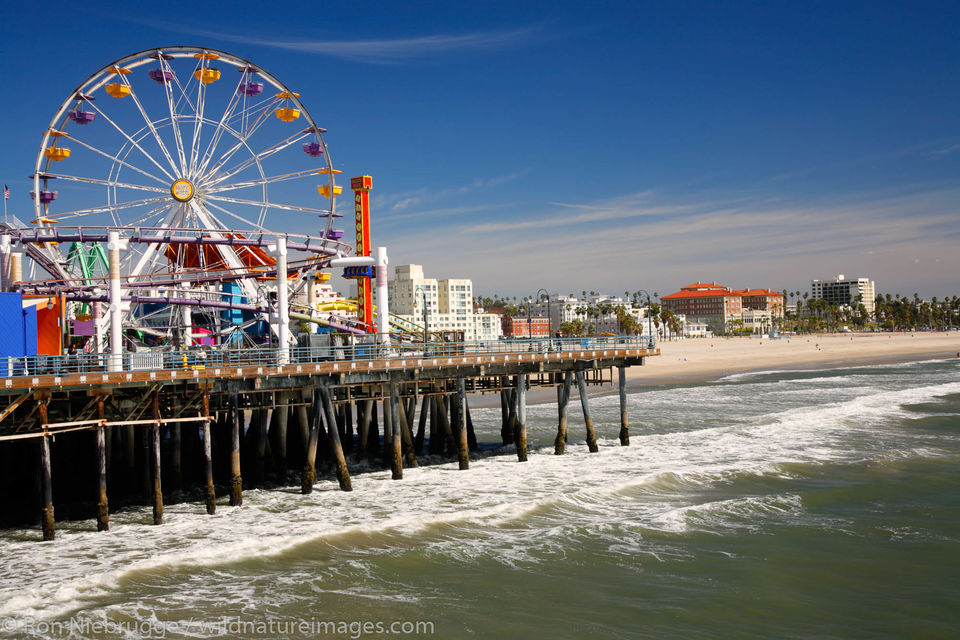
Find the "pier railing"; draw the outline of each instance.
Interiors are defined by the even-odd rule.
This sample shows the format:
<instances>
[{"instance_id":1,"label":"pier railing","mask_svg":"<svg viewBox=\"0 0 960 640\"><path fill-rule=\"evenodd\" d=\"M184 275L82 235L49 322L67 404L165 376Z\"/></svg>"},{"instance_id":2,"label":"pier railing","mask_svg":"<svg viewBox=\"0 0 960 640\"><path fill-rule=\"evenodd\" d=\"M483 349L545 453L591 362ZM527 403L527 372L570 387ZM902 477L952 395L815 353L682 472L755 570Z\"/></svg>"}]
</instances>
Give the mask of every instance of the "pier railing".
<instances>
[{"instance_id":1,"label":"pier railing","mask_svg":"<svg viewBox=\"0 0 960 640\"><path fill-rule=\"evenodd\" d=\"M433 358L460 355L489 355L513 353L556 353L586 349L654 349L654 341L634 336L602 336L573 338L543 338L464 342L396 342L388 346L374 343L364 343L321 346L280 348L268 345L244 348L214 347L203 346L186 349L153 348L124 352L120 358L122 371L177 371L236 366L268 366L296 363L385 360L396 358ZM106 372L117 357L108 353L79 353L59 355L38 355L22 357L7 357L0 360L0 377L19 377L43 375L60 375Z\"/></svg>"}]
</instances>

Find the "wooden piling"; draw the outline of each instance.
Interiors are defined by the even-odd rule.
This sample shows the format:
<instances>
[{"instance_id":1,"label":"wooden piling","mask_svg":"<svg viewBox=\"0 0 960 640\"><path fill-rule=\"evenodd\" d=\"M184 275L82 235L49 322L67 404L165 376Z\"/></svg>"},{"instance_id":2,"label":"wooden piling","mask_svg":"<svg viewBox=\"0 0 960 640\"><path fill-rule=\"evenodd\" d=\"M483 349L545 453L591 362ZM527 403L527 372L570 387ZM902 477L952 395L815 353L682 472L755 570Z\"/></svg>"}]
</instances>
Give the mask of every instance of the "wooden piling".
<instances>
[{"instance_id":1,"label":"wooden piling","mask_svg":"<svg viewBox=\"0 0 960 640\"><path fill-rule=\"evenodd\" d=\"M511 389L506 386L507 377L503 376L501 379L500 402L501 406L501 415L502 419L501 434L502 444L506 445L511 443L515 440L512 431L510 417L511 395Z\"/></svg>"},{"instance_id":2,"label":"wooden piling","mask_svg":"<svg viewBox=\"0 0 960 640\"><path fill-rule=\"evenodd\" d=\"M429 432L429 441L428 452L432 455L442 455L444 448L444 439L441 435L441 429L439 419L439 410L438 406L442 406L437 395L432 395L430 399Z\"/></svg>"},{"instance_id":3,"label":"wooden piling","mask_svg":"<svg viewBox=\"0 0 960 640\"><path fill-rule=\"evenodd\" d=\"M460 470L465 470L469 469L469 446L467 432L467 424L465 407L466 403L466 394L465 381L462 377L457 379L457 392L451 406L456 406L457 410L458 461Z\"/></svg>"},{"instance_id":4,"label":"wooden piling","mask_svg":"<svg viewBox=\"0 0 960 640\"><path fill-rule=\"evenodd\" d=\"M563 378L563 384L557 387L558 399L558 411L559 415L557 435L555 441L555 455L561 455L564 453L567 436L567 425L568 407L571 390L573 375L571 371L565 371Z\"/></svg>"},{"instance_id":5,"label":"wooden piling","mask_svg":"<svg viewBox=\"0 0 960 640\"><path fill-rule=\"evenodd\" d=\"M630 446L627 412L626 387L626 367L619 365L618 370L619 402L620 408L620 427L619 438L622 446Z\"/></svg>"},{"instance_id":6,"label":"wooden piling","mask_svg":"<svg viewBox=\"0 0 960 640\"><path fill-rule=\"evenodd\" d=\"M398 412L401 433L403 454L406 465L413 468L418 467L410 424L413 414L412 412L415 408L415 402L408 402L406 407L401 402ZM414 409L410 409L412 404Z\"/></svg>"},{"instance_id":7,"label":"wooden piling","mask_svg":"<svg viewBox=\"0 0 960 640\"><path fill-rule=\"evenodd\" d=\"M436 404L434 405L438 413L438 419L439 425L446 443L446 451L452 454L458 451L458 445L453 433L444 401L441 397L435 397Z\"/></svg>"},{"instance_id":8,"label":"wooden piling","mask_svg":"<svg viewBox=\"0 0 960 640\"><path fill-rule=\"evenodd\" d=\"M240 440L241 430L240 426L241 416L241 412L238 395L235 393L231 395L232 409L231 439L230 458L231 477L230 488L230 498L229 502L230 506L242 506L242 480L240 458Z\"/></svg>"},{"instance_id":9,"label":"wooden piling","mask_svg":"<svg viewBox=\"0 0 960 640\"><path fill-rule=\"evenodd\" d=\"M372 417L374 400L368 400L358 401L358 423L359 439L357 447L355 451L355 459L359 460L368 456L368 444L370 425Z\"/></svg>"},{"instance_id":10,"label":"wooden piling","mask_svg":"<svg viewBox=\"0 0 960 640\"><path fill-rule=\"evenodd\" d=\"M470 451L475 451L479 449L479 447L474 428L470 411L468 398L464 396L463 400L466 419L466 423L468 442L468 447Z\"/></svg>"},{"instance_id":11,"label":"wooden piling","mask_svg":"<svg viewBox=\"0 0 960 640\"><path fill-rule=\"evenodd\" d=\"M316 482L316 468L315 470L316 456L319 439L319 433L323 408L321 404L321 398L319 389L314 392L313 419L309 428L309 438L306 450L304 465L301 477L301 493L305 495L312 493L313 486ZM306 416L306 408L304 407L303 415Z\"/></svg>"},{"instance_id":12,"label":"wooden piling","mask_svg":"<svg viewBox=\"0 0 960 640\"><path fill-rule=\"evenodd\" d=\"M594 426L590 412L589 403L584 375L582 371L577 371L575 375L578 391L583 412L586 430L586 436L589 452L594 453L599 451L594 430Z\"/></svg>"},{"instance_id":13,"label":"wooden piling","mask_svg":"<svg viewBox=\"0 0 960 640\"><path fill-rule=\"evenodd\" d=\"M52 494L52 477L50 443L50 436L46 434L48 420L47 403L49 399L41 396L38 401L38 412L41 426L45 433L40 439L40 455L42 503L41 524L44 541L50 541L55 539L55 521Z\"/></svg>"},{"instance_id":14,"label":"wooden piling","mask_svg":"<svg viewBox=\"0 0 960 640\"><path fill-rule=\"evenodd\" d=\"M517 427L518 423L517 412L517 404L518 396L516 388L509 390L508 396L509 408L508 414L507 431L510 435L510 439L508 443L511 443L517 446L517 437L518 431Z\"/></svg>"},{"instance_id":15,"label":"wooden piling","mask_svg":"<svg viewBox=\"0 0 960 640\"><path fill-rule=\"evenodd\" d=\"M161 470L160 431L161 425L159 421L161 417L159 406L159 391L153 398L153 416L158 421L150 426L151 469L151 489L153 508L153 525L162 525L164 512L161 482Z\"/></svg>"},{"instance_id":16,"label":"wooden piling","mask_svg":"<svg viewBox=\"0 0 960 640\"><path fill-rule=\"evenodd\" d=\"M392 431L389 435L391 442L390 452L391 456L390 460L392 473L392 479L399 480L403 478L402 459L402 430L400 422L400 417L401 411L399 405L398 390L397 385L393 384L389 385L390 392L389 405L391 419Z\"/></svg>"},{"instance_id":17,"label":"wooden piling","mask_svg":"<svg viewBox=\"0 0 960 640\"><path fill-rule=\"evenodd\" d=\"M216 497L213 474L212 450L210 416L209 397L208 393L204 392L202 399L203 414L207 419L203 421L202 426L203 451L204 455L204 465L205 485L204 489L206 510L209 515L214 515L216 508Z\"/></svg>"},{"instance_id":18,"label":"wooden piling","mask_svg":"<svg viewBox=\"0 0 960 640\"><path fill-rule=\"evenodd\" d=\"M182 444L181 425L174 423L169 426L170 430L170 470L171 474L170 491L179 491L182 487Z\"/></svg>"},{"instance_id":19,"label":"wooden piling","mask_svg":"<svg viewBox=\"0 0 960 640\"><path fill-rule=\"evenodd\" d=\"M334 410L328 389L324 385L318 388L326 421L328 439L335 466L340 489L344 491L351 491L352 487L349 472L346 463L337 426ZM317 407L318 413L320 409L319 403Z\"/></svg>"},{"instance_id":20,"label":"wooden piling","mask_svg":"<svg viewBox=\"0 0 960 640\"><path fill-rule=\"evenodd\" d=\"M153 525L159 525L163 523L163 514L164 510L161 483L161 466L160 443L160 423L151 425L150 426L152 457L152 488L153 510Z\"/></svg>"},{"instance_id":21,"label":"wooden piling","mask_svg":"<svg viewBox=\"0 0 960 640\"><path fill-rule=\"evenodd\" d=\"M97 463L98 469L98 480L97 527L98 531L109 531L109 511L107 491L107 454L105 426L101 423L95 430ZM101 421L105 420L104 402L102 394L97 398L98 416Z\"/></svg>"},{"instance_id":22,"label":"wooden piling","mask_svg":"<svg viewBox=\"0 0 960 640\"><path fill-rule=\"evenodd\" d=\"M276 471L279 482L284 483L287 475L287 433L290 411L289 404L291 400L291 396L288 392L280 395L281 406L278 406L275 411L276 423L273 428L275 429L273 452Z\"/></svg>"},{"instance_id":23,"label":"wooden piling","mask_svg":"<svg viewBox=\"0 0 960 640\"><path fill-rule=\"evenodd\" d=\"M369 426L368 443L368 448L365 454L370 461L378 456L380 447L379 436L379 410L377 401L371 401L372 407L371 406L372 415Z\"/></svg>"},{"instance_id":24,"label":"wooden piling","mask_svg":"<svg viewBox=\"0 0 960 640\"><path fill-rule=\"evenodd\" d=\"M425 436L426 425L429 413L430 403L430 397L425 395L422 399L417 431L414 441L414 453L417 455L422 455Z\"/></svg>"},{"instance_id":25,"label":"wooden piling","mask_svg":"<svg viewBox=\"0 0 960 640\"><path fill-rule=\"evenodd\" d=\"M518 462L524 462L528 460L526 425L526 392L527 374L519 374L517 377L517 413L516 434Z\"/></svg>"},{"instance_id":26,"label":"wooden piling","mask_svg":"<svg viewBox=\"0 0 960 640\"><path fill-rule=\"evenodd\" d=\"M269 426L270 421L272 417L272 411L268 409L261 409L253 412L251 418L251 428L253 432L255 447L255 458L253 478L255 484L261 483L265 480L267 439Z\"/></svg>"}]
</instances>

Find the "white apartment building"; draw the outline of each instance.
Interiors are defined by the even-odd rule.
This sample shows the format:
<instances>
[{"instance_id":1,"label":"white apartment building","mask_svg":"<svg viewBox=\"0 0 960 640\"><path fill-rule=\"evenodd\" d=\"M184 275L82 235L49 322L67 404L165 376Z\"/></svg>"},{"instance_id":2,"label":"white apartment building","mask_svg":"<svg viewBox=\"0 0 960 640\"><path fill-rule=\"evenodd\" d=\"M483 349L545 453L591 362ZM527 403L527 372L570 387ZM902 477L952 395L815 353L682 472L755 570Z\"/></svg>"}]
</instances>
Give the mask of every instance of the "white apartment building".
<instances>
[{"instance_id":1,"label":"white apartment building","mask_svg":"<svg viewBox=\"0 0 960 640\"><path fill-rule=\"evenodd\" d=\"M424 277L422 265L410 264L395 267L393 279L388 282L388 294L391 313L399 316L408 323L423 327L425 319L430 331L463 331L465 341L498 340L501 335L499 317L495 314L476 313L473 304L473 285L471 279L436 279Z\"/></svg>"},{"instance_id":2,"label":"white apartment building","mask_svg":"<svg viewBox=\"0 0 960 640\"><path fill-rule=\"evenodd\" d=\"M858 304L857 297L862 295L862 302L868 314L873 316L875 308L875 283L867 278L858 278L854 280L847 280L843 274L839 274L834 280L811 280L811 296L815 299L822 299L831 304L842 306L852 306Z\"/></svg>"}]
</instances>

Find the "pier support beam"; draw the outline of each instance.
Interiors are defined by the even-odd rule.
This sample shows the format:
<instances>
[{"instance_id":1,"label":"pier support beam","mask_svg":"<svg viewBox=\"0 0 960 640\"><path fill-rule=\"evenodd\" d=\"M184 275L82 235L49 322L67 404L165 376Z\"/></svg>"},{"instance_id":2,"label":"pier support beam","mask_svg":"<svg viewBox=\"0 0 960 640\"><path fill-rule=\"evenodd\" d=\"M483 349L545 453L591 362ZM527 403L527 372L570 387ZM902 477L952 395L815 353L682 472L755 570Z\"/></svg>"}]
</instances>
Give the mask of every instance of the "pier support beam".
<instances>
[{"instance_id":1,"label":"pier support beam","mask_svg":"<svg viewBox=\"0 0 960 640\"><path fill-rule=\"evenodd\" d=\"M105 426L101 423L95 430L96 449L98 473L97 531L109 531L109 511L107 491L107 454ZM98 416L100 420L104 422L104 400L101 394L97 399Z\"/></svg>"},{"instance_id":2,"label":"pier support beam","mask_svg":"<svg viewBox=\"0 0 960 640\"><path fill-rule=\"evenodd\" d=\"M448 414L445 406L444 397L435 395L433 408L437 410L438 423L443 435L443 440L446 444L446 451L451 454L457 451L458 447L456 439L454 437ZM440 453L444 453L442 447Z\"/></svg>"},{"instance_id":3,"label":"pier support beam","mask_svg":"<svg viewBox=\"0 0 960 640\"><path fill-rule=\"evenodd\" d=\"M55 540L55 521L52 494L52 477L50 443L50 436L45 433L40 439L41 490L42 494L42 523L43 541ZM38 411L42 429L46 432L48 422L47 403L50 398L41 398L38 402Z\"/></svg>"},{"instance_id":4,"label":"pier support beam","mask_svg":"<svg viewBox=\"0 0 960 640\"><path fill-rule=\"evenodd\" d=\"M516 376L517 382L517 408L516 431L516 441L518 461L522 462L526 462L528 458L526 426L526 396L527 374L520 374Z\"/></svg>"},{"instance_id":5,"label":"pier support beam","mask_svg":"<svg viewBox=\"0 0 960 640\"><path fill-rule=\"evenodd\" d=\"M558 411L559 415L557 435L555 441L555 455L560 455L564 454L567 435L568 406L571 390L573 375L571 371L564 371L563 384L557 387L558 399Z\"/></svg>"},{"instance_id":6,"label":"pier support beam","mask_svg":"<svg viewBox=\"0 0 960 640\"><path fill-rule=\"evenodd\" d=\"M463 401L463 406L466 418L466 423L468 442L468 447L470 451L477 451L479 448L469 407L469 403L467 398L465 395Z\"/></svg>"},{"instance_id":7,"label":"pier support beam","mask_svg":"<svg viewBox=\"0 0 960 640\"><path fill-rule=\"evenodd\" d=\"M465 381L462 377L457 379L457 393L454 397L457 419L458 454L459 470L465 470L469 469L469 447L467 431L466 408L466 394Z\"/></svg>"},{"instance_id":8,"label":"pier support beam","mask_svg":"<svg viewBox=\"0 0 960 640\"><path fill-rule=\"evenodd\" d=\"M305 495L312 493L313 486L316 482L316 468L315 470L316 456L319 439L319 433L323 408L321 404L322 399L318 388L314 395L314 411L313 420L310 426L308 443L305 454L305 458L303 470L301 476L301 493ZM303 420L306 421L306 407L303 407Z\"/></svg>"},{"instance_id":9,"label":"pier support beam","mask_svg":"<svg viewBox=\"0 0 960 640\"><path fill-rule=\"evenodd\" d=\"M422 455L425 436L426 425L428 417L430 402L429 396L423 396L421 403L420 414L418 422L418 426L416 435L414 439L414 453L417 455Z\"/></svg>"},{"instance_id":10,"label":"pier support beam","mask_svg":"<svg viewBox=\"0 0 960 640\"><path fill-rule=\"evenodd\" d=\"M368 457L368 444L370 425L372 417L374 400L363 400L362 403L358 401L358 425L359 439L357 447L354 453L355 460L363 459Z\"/></svg>"},{"instance_id":11,"label":"pier support beam","mask_svg":"<svg viewBox=\"0 0 960 640\"><path fill-rule=\"evenodd\" d=\"M392 479L399 480L403 478L402 457L402 430L400 422L400 415L402 411L399 407L398 386L392 383L389 387L389 404L385 406L385 415L389 406L391 431L385 435L385 441L388 437L392 443L389 449L390 455L390 463L392 474Z\"/></svg>"},{"instance_id":12,"label":"pier support beam","mask_svg":"<svg viewBox=\"0 0 960 640\"><path fill-rule=\"evenodd\" d=\"M153 404L154 418L158 421L150 426L150 443L152 472L151 477L151 490L153 506L153 522L155 526L163 523L163 502L161 480L160 421L159 392L154 395Z\"/></svg>"},{"instance_id":13,"label":"pier support beam","mask_svg":"<svg viewBox=\"0 0 960 640\"><path fill-rule=\"evenodd\" d=\"M201 425L202 431L204 462L205 484L204 490L206 510L209 515L214 515L216 508L216 497L213 474L212 450L210 417L209 398L208 394L204 393L202 398L203 414L206 418Z\"/></svg>"},{"instance_id":14,"label":"pier support beam","mask_svg":"<svg viewBox=\"0 0 960 640\"><path fill-rule=\"evenodd\" d=\"M510 415L510 407L512 406L511 397L511 389L505 385L508 378L504 376L500 378L501 384L500 398L502 422L501 431L502 444L505 445L512 443L514 439L511 428Z\"/></svg>"},{"instance_id":15,"label":"pier support beam","mask_svg":"<svg viewBox=\"0 0 960 640\"><path fill-rule=\"evenodd\" d=\"M626 387L626 367L619 365L618 370L619 403L620 407L620 427L619 438L622 446L630 446L627 414Z\"/></svg>"},{"instance_id":16,"label":"pier support beam","mask_svg":"<svg viewBox=\"0 0 960 640\"><path fill-rule=\"evenodd\" d=\"M586 436L588 448L591 453L595 453L599 451L594 430L593 420L590 414L589 401L583 371L577 371L575 375L578 391L583 412L586 430Z\"/></svg>"},{"instance_id":17,"label":"pier support beam","mask_svg":"<svg viewBox=\"0 0 960 640\"><path fill-rule=\"evenodd\" d=\"M414 449L413 435L410 427L416 406L416 402L415 398L411 398L406 407L401 403L398 413L401 432L403 453L405 462L408 467L414 468L419 467Z\"/></svg>"},{"instance_id":18,"label":"pier support beam","mask_svg":"<svg viewBox=\"0 0 960 640\"><path fill-rule=\"evenodd\" d=\"M242 506L242 480L240 458L241 410L239 406L239 400L238 396L235 392L231 397L232 404L231 445L231 457L230 462L231 472L230 495L230 506Z\"/></svg>"},{"instance_id":19,"label":"pier support beam","mask_svg":"<svg viewBox=\"0 0 960 640\"><path fill-rule=\"evenodd\" d=\"M275 409L276 423L274 426L275 431L274 444L272 447L277 477L280 483L284 483L287 475L287 433L290 410L289 404L291 399L291 394L287 393L282 393L280 399L281 404Z\"/></svg>"},{"instance_id":20,"label":"pier support beam","mask_svg":"<svg viewBox=\"0 0 960 640\"><path fill-rule=\"evenodd\" d=\"M179 491L182 487L182 448L181 425L175 423L170 425L170 469L171 475L170 490L175 491Z\"/></svg>"},{"instance_id":21,"label":"pier support beam","mask_svg":"<svg viewBox=\"0 0 960 640\"><path fill-rule=\"evenodd\" d=\"M318 389L326 421L328 439L335 466L340 489L344 491L352 491L352 486L341 443L334 410L328 389L321 385ZM317 409L318 413L320 409L319 403Z\"/></svg>"}]
</instances>

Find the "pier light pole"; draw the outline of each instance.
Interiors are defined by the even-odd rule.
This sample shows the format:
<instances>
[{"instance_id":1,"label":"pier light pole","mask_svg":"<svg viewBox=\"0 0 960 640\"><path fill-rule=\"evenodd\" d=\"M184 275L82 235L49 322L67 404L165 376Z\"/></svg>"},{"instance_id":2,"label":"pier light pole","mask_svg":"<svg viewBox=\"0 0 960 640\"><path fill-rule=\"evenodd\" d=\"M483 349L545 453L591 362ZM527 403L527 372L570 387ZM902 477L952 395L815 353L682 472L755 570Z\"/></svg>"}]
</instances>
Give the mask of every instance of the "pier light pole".
<instances>
[{"instance_id":1,"label":"pier light pole","mask_svg":"<svg viewBox=\"0 0 960 640\"><path fill-rule=\"evenodd\" d=\"M647 306L648 336L648 347L653 349L654 343L652 328L652 320L651 316L652 308L652 303L650 294L646 291L641 289L637 292L646 295L647 299Z\"/></svg>"},{"instance_id":2,"label":"pier light pole","mask_svg":"<svg viewBox=\"0 0 960 640\"><path fill-rule=\"evenodd\" d=\"M426 292L422 287L418 285L415 290L415 295L420 294L422 298L423 302L424 343L425 348L427 346L429 332L428 329L428 306Z\"/></svg>"},{"instance_id":3,"label":"pier light pole","mask_svg":"<svg viewBox=\"0 0 960 640\"><path fill-rule=\"evenodd\" d=\"M548 339L552 334L552 317L550 311L550 304L549 293L546 289L542 288L537 291L536 295L538 303L541 299L540 293L542 292L546 297L547 301L548 321Z\"/></svg>"}]
</instances>

